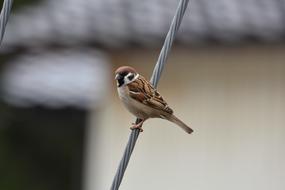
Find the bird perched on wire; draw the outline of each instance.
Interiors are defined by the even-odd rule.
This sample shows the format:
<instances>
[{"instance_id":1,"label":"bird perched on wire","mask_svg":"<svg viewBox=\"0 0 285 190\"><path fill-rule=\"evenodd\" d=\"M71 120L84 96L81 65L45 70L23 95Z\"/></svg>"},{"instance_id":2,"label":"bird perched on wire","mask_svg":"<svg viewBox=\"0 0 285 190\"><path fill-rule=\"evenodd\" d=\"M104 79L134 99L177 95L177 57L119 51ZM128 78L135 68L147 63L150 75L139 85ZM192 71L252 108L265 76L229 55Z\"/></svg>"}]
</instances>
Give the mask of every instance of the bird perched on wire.
<instances>
[{"instance_id":1,"label":"bird perched on wire","mask_svg":"<svg viewBox=\"0 0 285 190\"><path fill-rule=\"evenodd\" d=\"M139 128L142 132L142 125L144 121L150 118L160 118L165 119L172 122L176 124L189 134L194 131L184 123L173 114L173 111L168 105L156 89L152 85L151 83L142 76L136 72L134 68L127 66L123 66L118 68L115 72L115 78L117 81L117 88L119 96L121 100L127 109L134 115L141 120L138 124L133 124L132 129Z\"/></svg>"}]
</instances>

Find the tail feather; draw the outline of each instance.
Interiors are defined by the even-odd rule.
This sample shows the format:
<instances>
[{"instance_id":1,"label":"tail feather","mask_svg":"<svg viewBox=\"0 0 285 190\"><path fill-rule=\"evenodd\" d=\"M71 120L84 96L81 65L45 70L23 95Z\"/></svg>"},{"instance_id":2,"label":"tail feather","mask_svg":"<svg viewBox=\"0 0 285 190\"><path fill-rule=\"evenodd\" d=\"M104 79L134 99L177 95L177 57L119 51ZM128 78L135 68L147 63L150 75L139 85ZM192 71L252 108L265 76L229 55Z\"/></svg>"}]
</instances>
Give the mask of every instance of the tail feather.
<instances>
[{"instance_id":1,"label":"tail feather","mask_svg":"<svg viewBox=\"0 0 285 190\"><path fill-rule=\"evenodd\" d=\"M168 120L176 124L180 127L186 132L189 134L190 134L194 131L183 122L174 115L172 114L169 118Z\"/></svg>"}]
</instances>

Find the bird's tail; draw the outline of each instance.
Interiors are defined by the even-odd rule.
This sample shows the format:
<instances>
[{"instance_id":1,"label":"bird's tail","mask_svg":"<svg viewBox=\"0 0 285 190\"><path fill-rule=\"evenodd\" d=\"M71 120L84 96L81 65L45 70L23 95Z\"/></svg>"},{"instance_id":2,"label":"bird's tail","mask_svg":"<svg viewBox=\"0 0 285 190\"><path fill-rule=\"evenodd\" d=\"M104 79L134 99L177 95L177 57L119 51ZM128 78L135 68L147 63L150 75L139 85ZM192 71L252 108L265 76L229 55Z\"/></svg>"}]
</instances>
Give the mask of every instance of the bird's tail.
<instances>
[{"instance_id":1,"label":"bird's tail","mask_svg":"<svg viewBox=\"0 0 285 190\"><path fill-rule=\"evenodd\" d=\"M189 134L190 134L194 131L183 122L174 115L173 114L167 119L170 121L176 124L180 127L186 132Z\"/></svg>"}]
</instances>

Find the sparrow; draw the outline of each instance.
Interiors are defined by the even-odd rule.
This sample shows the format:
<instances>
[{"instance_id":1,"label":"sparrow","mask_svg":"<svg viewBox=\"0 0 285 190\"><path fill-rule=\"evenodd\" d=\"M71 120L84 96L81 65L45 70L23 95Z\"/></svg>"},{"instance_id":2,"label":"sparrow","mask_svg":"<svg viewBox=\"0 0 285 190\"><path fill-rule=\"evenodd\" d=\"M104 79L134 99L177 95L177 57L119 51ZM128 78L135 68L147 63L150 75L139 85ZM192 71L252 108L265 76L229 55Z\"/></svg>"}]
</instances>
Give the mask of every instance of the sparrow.
<instances>
[{"instance_id":1,"label":"sparrow","mask_svg":"<svg viewBox=\"0 0 285 190\"><path fill-rule=\"evenodd\" d=\"M158 91L154 88L152 84L141 75L133 68L129 66L123 66L118 68L115 72L115 79L117 83L117 88L118 94L125 107L135 116L141 121L136 124L133 123L132 129L140 129L142 132L142 125L147 119L152 118L158 118L165 119L176 124L189 134L194 131L184 123L173 114L173 110L171 109L163 98Z\"/></svg>"}]
</instances>

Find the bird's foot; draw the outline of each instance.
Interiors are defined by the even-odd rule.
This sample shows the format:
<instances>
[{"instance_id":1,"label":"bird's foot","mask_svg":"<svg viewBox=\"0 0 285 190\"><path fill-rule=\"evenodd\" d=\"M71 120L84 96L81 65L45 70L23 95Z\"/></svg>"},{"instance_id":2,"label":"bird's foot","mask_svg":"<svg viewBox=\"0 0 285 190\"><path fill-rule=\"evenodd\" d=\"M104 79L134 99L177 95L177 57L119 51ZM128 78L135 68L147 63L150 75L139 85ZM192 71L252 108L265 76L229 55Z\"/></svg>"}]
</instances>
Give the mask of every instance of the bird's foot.
<instances>
[{"instance_id":1,"label":"bird's foot","mask_svg":"<svg viewBox=\"0 0 285 190\"><path fill-rule=\"evenodd\" d=\"M138 124L134 123L131 124L134 126L130 127L131 130L138 129L141 131L139 132L143 132L142 125L144 121L139 122Z\"/></svg>"}]
</instances>

